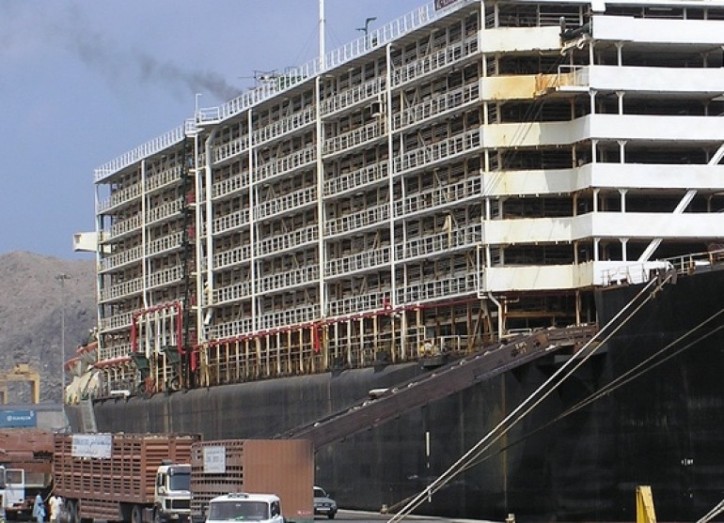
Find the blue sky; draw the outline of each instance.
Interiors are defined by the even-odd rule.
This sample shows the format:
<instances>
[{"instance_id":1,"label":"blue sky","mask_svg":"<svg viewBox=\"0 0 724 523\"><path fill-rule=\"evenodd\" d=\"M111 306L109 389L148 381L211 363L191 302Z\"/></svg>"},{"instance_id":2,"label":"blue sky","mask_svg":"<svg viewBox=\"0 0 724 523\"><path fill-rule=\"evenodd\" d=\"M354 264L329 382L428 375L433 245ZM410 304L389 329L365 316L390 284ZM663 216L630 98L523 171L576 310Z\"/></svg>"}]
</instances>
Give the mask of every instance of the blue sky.
<instances>
[{"instance_id":1,"label":"blue sky","mask_svg":"<svg viewBox=\"0 0 724 523\"><path fill-rule=\"evenodd\" d=\"M197 92L201 107L217 106L254 84L255 71L281 70L306 63L318 54L318 0L0 0L0 156L2 163L0 255L20 250L67 259L92 258L90 254L73 254L72 234L95 229L93 170L108 161L172 129L193 115ZM377 17L369 26L372 30L425 4L430 0L325 0L327 27L326 50L330 51L361 36L366 17Z\"/></svg>"}]
</instances>

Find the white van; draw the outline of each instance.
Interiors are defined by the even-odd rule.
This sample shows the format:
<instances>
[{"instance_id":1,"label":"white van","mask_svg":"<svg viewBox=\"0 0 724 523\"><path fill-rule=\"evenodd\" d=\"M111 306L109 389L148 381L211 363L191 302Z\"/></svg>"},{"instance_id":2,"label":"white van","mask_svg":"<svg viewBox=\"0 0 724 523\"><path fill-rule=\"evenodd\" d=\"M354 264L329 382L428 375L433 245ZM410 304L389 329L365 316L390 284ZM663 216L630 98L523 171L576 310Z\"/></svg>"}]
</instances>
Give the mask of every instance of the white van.
<instances>
[{"instance_id":1,"label":"white van","mask_svg":"<svg viewBox=\"0 0 724 523\"><path fill-rule=\"evenodd\" d=\"M235 523L248 521L262 523L285 523L282 515L280 498L272 494L232 493L230 494L216 497L210 500L207 512L206 523L227 523L232 521Z\"/></svg>"}]
</instances>

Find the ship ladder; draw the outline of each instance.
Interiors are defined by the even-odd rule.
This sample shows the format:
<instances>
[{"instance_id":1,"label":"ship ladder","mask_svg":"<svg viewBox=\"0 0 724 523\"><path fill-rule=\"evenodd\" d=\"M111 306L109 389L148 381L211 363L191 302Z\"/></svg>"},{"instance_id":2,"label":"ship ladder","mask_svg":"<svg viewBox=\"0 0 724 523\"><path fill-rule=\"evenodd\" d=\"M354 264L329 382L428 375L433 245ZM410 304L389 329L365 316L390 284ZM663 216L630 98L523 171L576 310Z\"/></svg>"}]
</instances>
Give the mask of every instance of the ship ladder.
<instances>
[{"instance_id":1,"label":"ship ladder","mask_svg":"<svg viewBox=\"0 0 724 523\"><path fill-rule=\"evenodd\" d=\"M652 492L650 486L638 486L636 489L636 523L656 523L656 518Z\"/></svg>"}]
</instances>

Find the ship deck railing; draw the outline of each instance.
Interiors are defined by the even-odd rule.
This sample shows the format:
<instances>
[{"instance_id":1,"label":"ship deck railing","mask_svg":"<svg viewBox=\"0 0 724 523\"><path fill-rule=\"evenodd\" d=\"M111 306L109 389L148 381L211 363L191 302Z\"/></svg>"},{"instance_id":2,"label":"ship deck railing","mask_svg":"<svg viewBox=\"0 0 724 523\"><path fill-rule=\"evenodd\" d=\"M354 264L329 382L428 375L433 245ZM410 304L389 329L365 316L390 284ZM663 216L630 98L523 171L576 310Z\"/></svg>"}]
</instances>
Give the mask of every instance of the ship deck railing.
<instances>
[{"instance_id":1,"label":"ship deck railing","mask_svg":"<svg viewBox=\"0 0 724 523\"><path fill-rule=\"evenodd\" d=\"M602 274L602 280L606 286L613 285L645 283L667 271L674 271L680 275L692 274L697 271L706 270L718 265L724 265L724 248L689 254L648 262L636 262L629 264L622 264L617 267L604 270Z\"/></svg>"},{"instance_id":2,"label":"ship deck railing","mask_svg":"<svg viewBox=\"0 0 724 523\"><path fill-rule=\"evenodd\" d=\"M317 57L298 67L291 67L282 73L275 74L270 80L255 88L247 91L218 107L198 108L192 118L176 128L110 161L95 169L95 183L104 183L110 176L128 166L182 141L187 136L194 136L205 124L214 124L232 117L258 104L324 72L341 66L374 50L382 47L396 40L478 0L459 0L445 7L437 10L434 2L430 2L369 33L325 54L323 58Z\"/></svg>"}]
</instances>

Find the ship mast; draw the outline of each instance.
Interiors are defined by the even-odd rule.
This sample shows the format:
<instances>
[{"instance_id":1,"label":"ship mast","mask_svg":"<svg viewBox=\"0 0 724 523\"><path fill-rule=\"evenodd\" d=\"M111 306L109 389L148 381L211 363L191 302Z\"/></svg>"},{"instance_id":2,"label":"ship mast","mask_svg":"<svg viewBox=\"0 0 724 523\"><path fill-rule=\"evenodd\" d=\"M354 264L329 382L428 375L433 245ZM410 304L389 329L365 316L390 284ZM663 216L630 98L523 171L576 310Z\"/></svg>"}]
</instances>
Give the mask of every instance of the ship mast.
<instances>
[{"instance_id":1,"label":"ship mast","mask_svg":"<svg viewBox=\"0 0 724 523\"><path fill-rule=\"evenodd\" d=\"M319 0L319 58L320 70L326 70L326 61L325 56L326 52L325 43L325 26L326 22L325 15L325 4L324 0Z\"/></svg>"}]
</instances>

